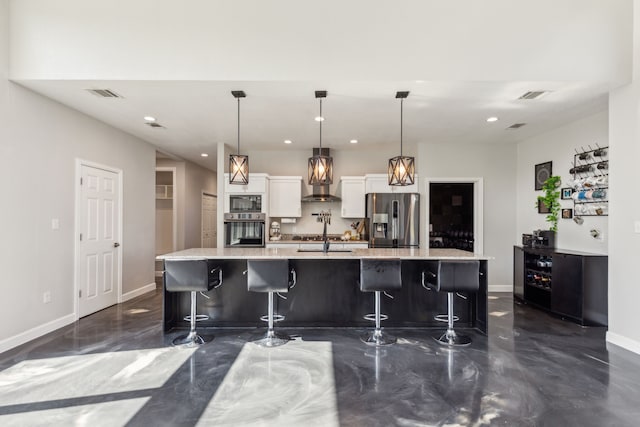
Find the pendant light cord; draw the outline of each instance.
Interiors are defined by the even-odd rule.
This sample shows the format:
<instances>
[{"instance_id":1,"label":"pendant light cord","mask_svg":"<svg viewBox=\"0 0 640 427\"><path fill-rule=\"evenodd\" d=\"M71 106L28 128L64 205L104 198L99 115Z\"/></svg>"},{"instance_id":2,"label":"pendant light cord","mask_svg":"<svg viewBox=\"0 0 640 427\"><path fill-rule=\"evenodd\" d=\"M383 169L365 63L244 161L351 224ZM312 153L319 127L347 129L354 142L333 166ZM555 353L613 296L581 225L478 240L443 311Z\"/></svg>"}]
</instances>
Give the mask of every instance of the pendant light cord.
<instances>
[{"instance_id":1,"label":"pendant light cord","mask_svg":"<svg viewBox=\"0 0 640 427\"><path fill-rule=\"evenodd\" d=\"M240 155L240 148L239 150L240 144L240 99L238 96L237 101L238 105L237 106L237 114L238 118L237 127L237 154Z\"/></svg>"},{"instance_id":2,"label":"pendant light cord","mask_svg":"<svg viewBox=\"0 0 640 427\"><path fill-rule=\"evenodd\" d=\"M401 148L400 155L402 158L403 154L403 104L404 98L402 98L401 101L401 133Z\"/></svg>"},{"instance_id":3,"label":"pendant light cord","mask_svg":"<svg viewBox=\"0 0 640 427\"><path fill-rule=\"evenodd\" d=\"M320 130L319 134L320 138L319 143L320 141L319 147L320 145L319 153L320 157L322 154L322 150L321 152L322 145L321 147L322 141L322 123L324 119L322 115L322 98L320 98L320 116L319 114L320 120L319 119L320 126Z\"/></svg>"}]
</instances>

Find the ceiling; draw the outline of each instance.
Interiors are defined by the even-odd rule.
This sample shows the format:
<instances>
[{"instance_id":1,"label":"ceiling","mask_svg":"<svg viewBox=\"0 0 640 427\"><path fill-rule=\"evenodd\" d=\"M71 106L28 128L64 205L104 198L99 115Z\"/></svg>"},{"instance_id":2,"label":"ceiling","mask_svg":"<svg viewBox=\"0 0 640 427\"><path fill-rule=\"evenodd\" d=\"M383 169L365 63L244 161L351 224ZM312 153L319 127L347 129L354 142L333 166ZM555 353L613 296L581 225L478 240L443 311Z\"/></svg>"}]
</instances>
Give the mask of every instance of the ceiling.
<instances>
[{"instance_id":1,"label":"ceiling","mask_svg":"<svg viewBox=\"0 0 640 427\"><path fill-rule=\"evenodd\" d=\"M18 83L106 123L151 143L163 153L192 161L212 170L216 170L216 147L221 141L235 148L237 141L237 101L231 94L231 90L244 90L247 96L241 100L241 151L270 150L309 150L319 142L319 124L314 119L319 113L319 104L314 95L314 90L328 90L328 96L323 102L323 145L334 150L368 150L388 144L400 144L400 101L394 98L396 91L409 90L411 95L404 101L403 140L406 152L417 153L417 143L444 144L459 143L514 143L555 128L570 121L606 109L609 88L606 84L562 82L345 81L142 81L25 80ZM86 89L111 89L123 98L100 98ZM551 91L537 100L518 100L526 91ZM145 124L144 116L153 116L163 128L152 128ZM507 130L513 123L527 123L517 130ZM491 116L499 117L497 122L489 123L485 120ZM285 146L284 139L292 140L292 144ZM358 139L358 144L350 144L351 139ZM207 158L201 157L201 153L209 153Z\"/></svg>"}]
</instances>

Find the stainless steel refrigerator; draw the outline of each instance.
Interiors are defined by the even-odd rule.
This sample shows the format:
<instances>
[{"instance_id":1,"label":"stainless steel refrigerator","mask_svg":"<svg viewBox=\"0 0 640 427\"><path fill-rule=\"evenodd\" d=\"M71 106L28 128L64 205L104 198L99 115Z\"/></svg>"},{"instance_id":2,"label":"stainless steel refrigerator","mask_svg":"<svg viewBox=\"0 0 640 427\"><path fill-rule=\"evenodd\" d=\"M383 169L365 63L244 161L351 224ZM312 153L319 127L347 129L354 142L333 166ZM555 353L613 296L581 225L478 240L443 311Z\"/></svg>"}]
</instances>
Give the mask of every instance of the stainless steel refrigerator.
<instances>
[{"instance_id":1,"label":"stainless steel refrigerator","mask_svg":"<svg viewBox=\"0 0 640 427\"><path fill-rule=\"evenodd\" d=\"M369 247L384 248L396 247L401 248L419 247L420 222L419 193L368 193L366 197L366 213L369 236Z\"/></svg>"}]
</instances>

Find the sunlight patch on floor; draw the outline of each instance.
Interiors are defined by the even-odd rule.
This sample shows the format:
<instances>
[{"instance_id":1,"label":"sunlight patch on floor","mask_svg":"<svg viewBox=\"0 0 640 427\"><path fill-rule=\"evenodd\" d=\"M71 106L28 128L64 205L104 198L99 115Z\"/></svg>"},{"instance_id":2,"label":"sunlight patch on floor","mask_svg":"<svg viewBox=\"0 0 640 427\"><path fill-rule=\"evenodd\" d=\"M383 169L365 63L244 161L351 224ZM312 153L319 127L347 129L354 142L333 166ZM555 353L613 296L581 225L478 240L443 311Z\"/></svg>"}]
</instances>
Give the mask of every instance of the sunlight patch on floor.
<instances>
[{"instance_id":1,"label":"sunlight patch on floor","mask_svg":"<svg viewBox=\"0 0 640 427\"><path fill-rule=\"evenodd\" d=\"M306 342L299 340L274 348L264 348L251 343L246 343L198 422L199 426L211 425L220 426L256 426L260 425L297 426L339 426L333 365L332 346L330 342Z\"/></svg>"}]
</instances>

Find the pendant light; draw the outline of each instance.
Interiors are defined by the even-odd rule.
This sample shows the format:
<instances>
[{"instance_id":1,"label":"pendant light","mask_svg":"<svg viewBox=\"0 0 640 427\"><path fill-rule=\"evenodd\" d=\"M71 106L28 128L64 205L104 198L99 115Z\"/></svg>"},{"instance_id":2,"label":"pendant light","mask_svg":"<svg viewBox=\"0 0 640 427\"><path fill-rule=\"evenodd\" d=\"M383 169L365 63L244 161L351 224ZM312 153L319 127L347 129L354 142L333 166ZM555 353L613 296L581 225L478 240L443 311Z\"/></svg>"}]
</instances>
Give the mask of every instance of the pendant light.
<instances>
[{"instance_id":1,"label":"pendant light","mask_svg":"<svg viewBox=\"0 0 640 427\"><path fill-rule=\"evenodd\" d=\"M315 91L315 97L319 99L319 106L320 114L317 119L319 122L319 143L320 147L318 152L308 159L308 184L313 185L328 185L333 183L333 158L323 153L322 147L322 123L324 119L322 115L322 99L327 96L327 91Z\"/></svg>"},{"instance_id":2,"label":"pendant light","mask_svg":"<svg viewBox=\"0 0 640 427\"><path fill-rule=\"evenodd\" d=\"M388 166L388 184L395 186L405 186L414 184L415 176L415 161L414 157L403 156L403 103L404 99L408 97L409 92L407 91L396 92L396 98L401 100L400 131L400 155L389 159Z\"/></svg>"},{"instance_id":3,"label":"pendant light","mask_svg":"<svg viewBox=\"0 0 640 427\"><path fill-rule=\"evenodd\" d=\"M240 155L240 99L246 97L245 91L232 91L232 95L237 99L238 108L237 115L238 119L237 142L237 154L230 155L229 160L229 184L246 185L249 181L249 157L245 155Z\"/></svg>"}]
</instances>

